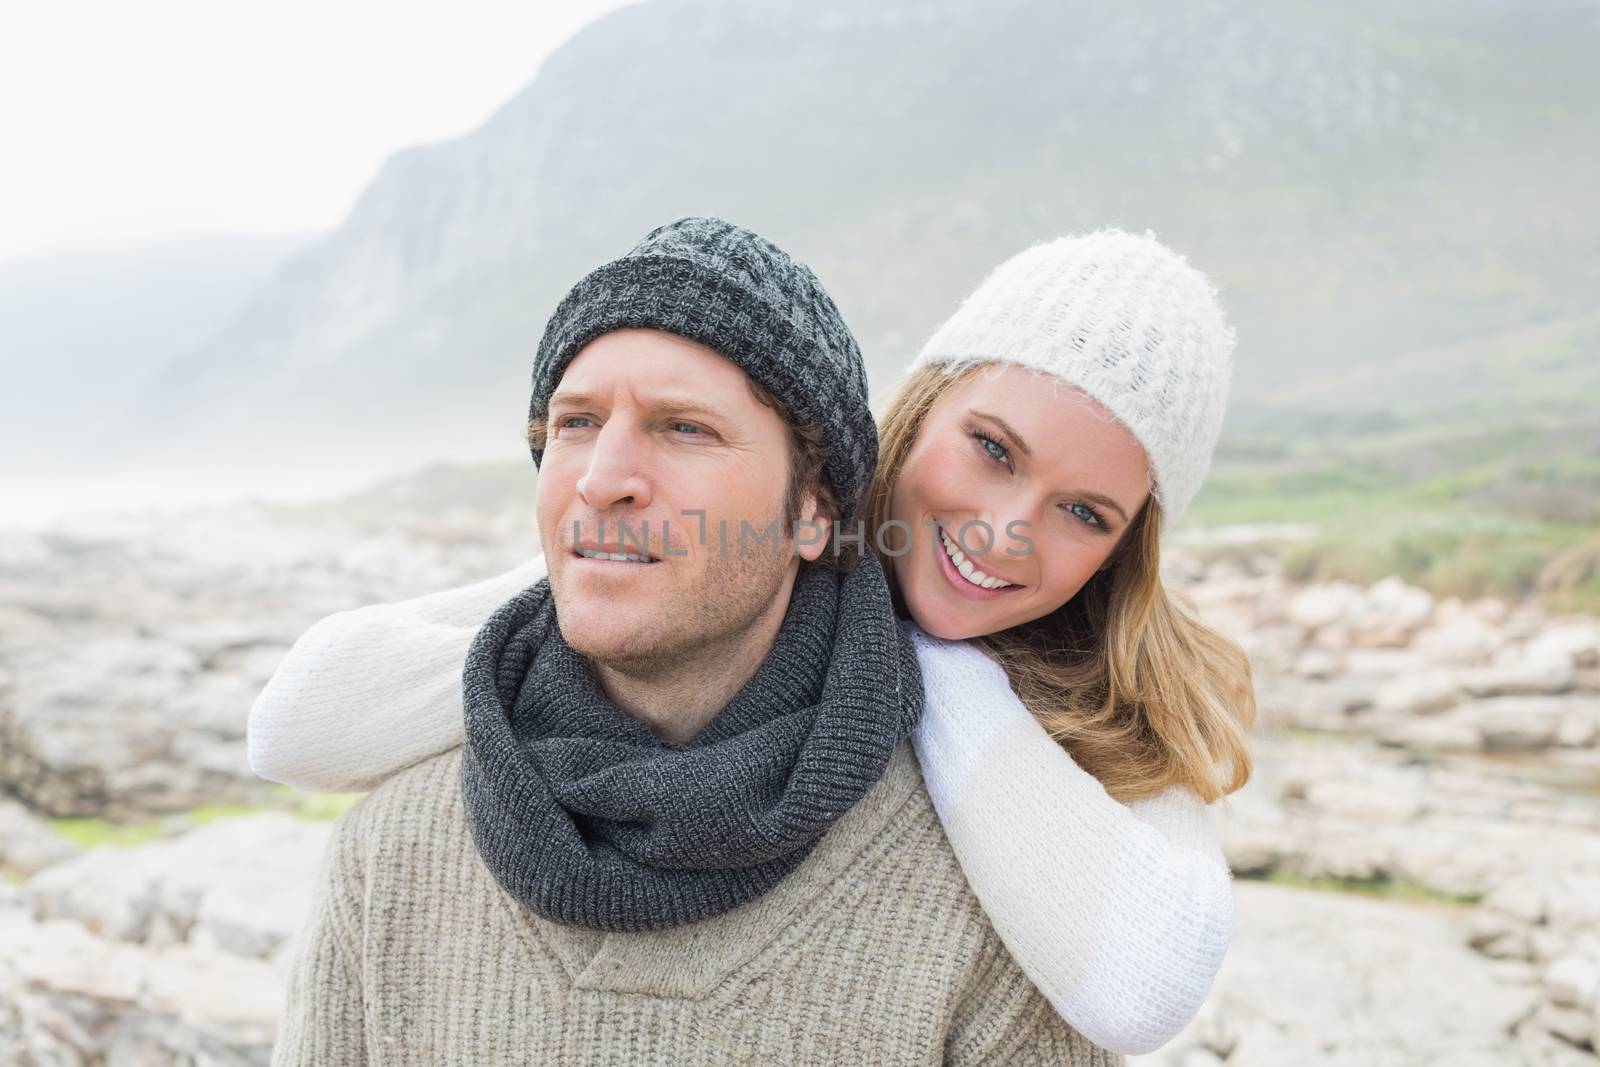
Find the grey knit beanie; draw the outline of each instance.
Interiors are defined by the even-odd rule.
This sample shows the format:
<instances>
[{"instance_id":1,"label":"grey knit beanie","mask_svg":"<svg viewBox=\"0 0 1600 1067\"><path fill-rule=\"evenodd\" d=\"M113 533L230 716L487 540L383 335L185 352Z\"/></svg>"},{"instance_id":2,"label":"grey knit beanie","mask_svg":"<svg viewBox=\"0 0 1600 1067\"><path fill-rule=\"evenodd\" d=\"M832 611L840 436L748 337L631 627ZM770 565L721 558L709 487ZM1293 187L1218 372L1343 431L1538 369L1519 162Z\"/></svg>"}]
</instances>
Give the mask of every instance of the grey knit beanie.
<instances>
[{"instance_id":1,"label":"grey knit beanie","mask_svg":"<svg viewBox=\"0 0 1600 1067\"><path fill-rule=\"evenodd\" d=\"M689 217L653 229L626 254L591 271L568 292L549 319L534 363L529 421L546 416L550 399L567 365L585 344L609 330L632 327L660 329L702 343L722 354L773 393L798 423L822 427L829 452L824 470L845 521L854 515L877 462L878 438L869 406L866 370L857 343L828 293L810 270L765 238L717 218ZM542 459L542 443L529 442L535 464Z\"/></svg>"}]
</instances>

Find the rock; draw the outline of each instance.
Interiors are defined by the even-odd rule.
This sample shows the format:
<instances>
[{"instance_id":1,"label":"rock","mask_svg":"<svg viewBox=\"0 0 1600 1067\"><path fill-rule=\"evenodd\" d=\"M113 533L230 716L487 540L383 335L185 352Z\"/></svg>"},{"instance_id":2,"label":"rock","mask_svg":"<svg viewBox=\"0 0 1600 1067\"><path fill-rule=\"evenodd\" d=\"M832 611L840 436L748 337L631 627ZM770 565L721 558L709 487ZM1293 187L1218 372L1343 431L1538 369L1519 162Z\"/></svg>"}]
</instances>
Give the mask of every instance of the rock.
<instances>
[{"instance_id":1,"label":"rock","mask_svg":"<svg viewBox=\"0 0 1600 1067\"><path fill-rule=\"evenodd\" d=\"M1313 837L1306 842L1294 862L1294 871L1307 877L1375 881L1391 877L1395 867L1395 853L1392 845L1363 832L1353 821L1330 820L1318 823Z\"/></svg>"},{"instance_id":2,"label":"rock","mask_svg":"<svg viewBox=\"0 0 1600 1067\"><path fill-rule=\"evenodd\" d=\"M203 668L221 673L236 673L242 663L260 657L263 665L274 656L280 657L292 642L297 633L288 631L278 622L249 619L209 618L175 622L163 627L162 633L165 638L189 649ZM265 674L268 678L276 665L274 661Z\"/></svg>"},{"instance_id":3,"label":"rock","mask_svg":"<svg viewBox=\"0 0 1600 1067\"><path fill-rule=\"evenodd\" d=\"M1263 724L1332 732L1344 732L1353 728L1352 714L1369 706L1371 697L1368 689L1360 683L1347 680L1316 682L1281 677L1261 680L1256 687L1257 710Z\"/></svg>"},{"instance_id":4,"label":"rock","mask_svg":"<svg viewBox=\"0 0 1600 1067\"><path fill-rule=\"evenodd\" d=\"M1570 662L1576 668L1600 668L1600 620L1580 619L1561 623L1544 629L1528 643L1527 654L1531 659L1549 657Z\"/></svg>"},{"instance_id":5,"label":"rock","mask_svg":"<svg viewBox=\"0 0 1600 1067\"><path fill-rule=\"evenodd\" d=\"M1382 719L1373 729L1373 735L1382 744L1428 752L1444 753L1475 752L1481 750L1482 742L1477 724L1456 710L1439 715Z\"/></svg>"},{"instance_id":6,"label":"rock","mask_svg":"<svg viewBox=\"0 0 1600 1067\"><path fill-rule=\"evenodd\" d=\"M1304 794L1308 803L1318 809L1319 815L1332 815L1379 820L1392 825L1411 821L1425 810L1426 800L1419 781L1403 791L1390 788L1375 788L1370 781L1357 780L1320 780L1309 784Z\"/></svg>"},{"instance_id":7,"label":"rock","mask_svg":"<svg viewBox=\"0 0 1600 1067\"><path fill-rule=\"evenodd\" d=\"M1535 1018L1538 1025L1561 1038L1576 1045L1594 1047L1590 1044L1593 1032L1594 1018L1590 1011L1562 1007L1546 1001L1538 1007Z\"/></svg>"},{"instance_id":8,"label":"rock","mask_svg":"<svg viewBox=\"0 0 1600 1067\"><path fill-rule=\"evenodd\" d=\"M180 946L154 950L98 939L74 922L59 919L42 923L0 915L0 939L8 948L0 964L0 1055L8 1043L24 1050L20 1059L3 1062L79 1064L214 1064L232 1067L267 1062L284 998L284 987L269 964Z\"/></svg>"},{"instance_id":9,"label":"rock","mask_svg":"<svg viewBox=\"0 0 1600 1067\"><path fill-rule=\"evenodd\" d=\"M1546 892L1541 874L1523 871L1517 872L1490 891L1481 903L1482 910L1496 913L1523 924L1534 925L1546 921Z\"/></svg>"},{"instance_id":10,"label":"rock","mask_svg":"<svg viewBox=\"0 0 1600 1067\"><path fill-rule=\"evenodd\" d=\"M1491 962L1490 969L1496 980L1506 984L1531 985L1540 982L1540 972L1537 966L1524 960L1512 959L1499 959Z\"/></svg>"},{"instance_id":11,"label":"rock","mask_svg":"<svg viewBox=\"0 0 1600 1067\"><path fill-rule=\"evenodd\" d=\"M1516 1025L1536 1011L1542 995L1538 986L1504 983L1462 942L1463 917L1456 911L1377 900L1351 895L1244 882L1236 884L1237 910L1233 941L1203 1009L1167 1046L1147 1056L1127 1057L1130 1065L1178 1064L1191 1048L1211 1052L1232 1067L1281 1067L1286 1064L1325 1064L1403 1067L1422 1063L1485 1067L1526 1062L1526 1040L1513 1032ZM1227 1052L1217 1051L1218 1034Z\"/></svg>"},{"instance_id":12,"label":"rock","mask_svg":"<svg viewBox=\"0 0 1600 1067\"><path fill-rule=\"evenodd\" d=\"M1505 624L1511 614L1511 607L1506 601L1495 597L1481 597L1462 605L1462 611L1491 625L1498 626Z\"/></svg>"},{"instance_id":13,"label":"rock","mask_svg":"<svg viewBox=\"0 0 1600 1067\"><path fill-rule=\"evenodd\" d=\"M133 847L100 846L38 874L24 887L36 919L71 918L105 939L155 945L188 941L242 955L265 957L300 927L310 903L310 887L332 823L304 821L278 812L219 820L170 839Z\"/></svg>"},{"instance_id":14,"label":"rock","mask_svg":"<svg viewBox=\"0 0 1600 1067\"><path fill-rule=\"evenodd\" d=\"M1579 937L1587 937L1600 945L1600 871L1591 867L1586 869L1575 864L1570 868L1544 878L1544 923L1574 943Z\"/></svg>"},{"instance_id":15,"label":"rock","mask_svg":"<svg viewBox=\"0 0 1600 1067\"><path fill-rule=\"evenodd\" d=\"M1374 686L1402 675L1423 673L1432 668L1426 659L1413 649L1387 648L1350 648L1341 654L1342 670L1345 675L1357 677L1370 682Z\"/></svg>"},{"instance_id":16,"label":"rock","mask_svg":"<svg viewBox=\"0 0 1600 1067\"><path fill-rule=\"evenodd\" d=\"M1538 658L1503 659L1493 665L1463 670L1459 676L1459 684L1474 697L1553 694L1562 693L1574 688L1575 670L1570 661L1546 655Z\"/></svg>"},{"instance_id":17,"label":"rock","mask_svg":"<svg viewBox=\"0 0 1600 1067\"><path fill-rule=\"evenodd\" d=\"M1309 630L1316 630L1342 621L1355 612L1361 604L1362 590L1353 583L1336 582L1309 586L1296 593L1290 602L1288 617L1295 624Z\"/></svg>"},{"instance_id":18,"label":"rock","mask_svg":"<svg viewBox=\"0 0 1600 1067\"><path fill-rule=\"evenodd\" d=\"M151 649L135 651L139 642L105 642L115 653L107 664L94 662L95 648L79 656L59 656L60 662L20 673L14 700L0 704L0 784L36 811L53 816L95 816L118 820L179 811L219 801L250 802L266 798L273 788L248 770L243 739L252 693L238 678L185 672L194 655L154 641ZM237 749L237 757L197 760L194 755L220 743ZM147 661L158 665L124 679L109 672Z\"/></svg>"},{"instance_id":19,"label":"rock","mask_svg":"<svg viewBox=\"0 0 1600 1067\"><path fill-rule=\"evenodd\" d=\"M1547 996L1552 1003L1562 1007L1578 1009L1587 1009L1595 1004L1596 995L1600 993L1600 963L1593 959L1569 955L1557 959L1546 967L1542 980Z\"/></svg>"},{"instance_id":20,"label":"rock","mask_svg":"<svg viewBox=\"0 0 1600 1067\"><path fill-rule=\"evenodd\" d=\"M1559 698L1522 697L1512 696L1485 699L1473 702L1462 709L1462 716L1476 726L1486 751L1534 751L1553 745L1568 709L1567 702Z\"/></svg>"},{"instance_id":21,"label":"rock","mask_svg":"<svg viewBox=\"0 0 1600 1067\"><path fill-rule=\"evenodd\" d=\"M1378 714L1394 716L1431 714L1449 709L1460 701L1463 691L1458 671L1436 669L1391 679L1378 688L1373 699L1374 709Z\"/></svg>"},{"instance_id":22,"label":"rock","mask_svg":"<svg viewBox=\"0 0 1600 1067\"><path fill-rule=\"evenodd\" d=\"M287 639L279 643L253 645L241 648L231 648L220 651L210 665L213 671L236 679L253 694L246 702L246 708L253 702L253 695L265 687L290 649L299 630L289 634Z\"/></svg>"},{"instance_id":23,"label":"rock","mask_svg":"<svg viewBox=\"0 0 1600 1067\"><path fill-rule=\"evenodd\" d=\"M196 676L180 689L164 696L157 711L161 716L182 723L185 728L178 737L202 736L212 740L241 740L245 739L249 710L261 688L250 679L238 675L207 672Z\"/></svg>"},{"instance_id":24,"label":"rock","mask_svg":"<svg viewBox=\"0 0 1600 1067\"><path fill-rule=\"evenodd\" d=\"M1497 961L1518 962L1531 967L1538 957L1530 935L1485 918L1481 923L1475 923L1468 936L1468 944L1486 956Z\"/></svg>"},{"instance_id":25,"label":"rock","mask_svg":"<svg viewBox=\"0 0 1600 1067\"><path fill-rule=\"evenodd\" d=\"M204 1031L229 1035L230 1043L260 1043L271 1039L284 1006L284 989L269 964L226 953L208 951L194 946L179 945L157 951L140 996L140 1009L167 1016Z\"/></svg>"},{"instance_id":26,"label":"rock","mask_svg":"<svg viewBox=\"0 0 1600 1067\"><path fill-rule=\"evenodd\" d=\"M23 875L30 875L43 868L71 857L81 851L75 844L62 837L18 802L0 796L0 871L8 870Z\"/></svg>"},{"instance_id":27,"label":"rock","mask_svg":"<svg viewBox=\"0 0 1600 1067\"><path fill-rule=\"evenodd\" d=\"M1464 615L1436 623L1418 632L1411 644L1412 650L1420 654L1433 664L1444 666L1465 666L1481 664L1489 659L1502 640L1500 636L1489 624L1474 616Z\"/></svg>"},{"instance_id":28,"label":"rock","mask_svg":"<svg viewBox=\"0 0 1600 1067\"><path fill-rule=\"evenodd\" d=\"M1600 743L1600 700L1584 694L1568 700L1556 733L1555 743L1563 747L1574 748L1587 748Z\"/></svg>"},{"instance_id":29,"label":"rock","mask_svg":"<svg viewBox=\"0 0 1600 1067\"><path fill-rule=\"evenodd\" d=\"M1389 576L1375 583L1366 590L1353 617L1348 618L1349 640L1352 645L1370 647L1401 647L1409 644L1414 633L1428 621L1434 609L1434 597L1425 590L1407 583L1395 576Z\"/></svg>"},{"instance_id":30,"label":"rock","mask_svg":"<svg viewBox=\"0 0 1600 1067\"><path fill-rule=\"evenodd\" d=\"M1326 650L1313 648L1305 650L1296 659L1292 669L1295 674L1311 680L1326 680L1334 677L1340 668L1339 657Z\"/></svg>"}]
</instances>

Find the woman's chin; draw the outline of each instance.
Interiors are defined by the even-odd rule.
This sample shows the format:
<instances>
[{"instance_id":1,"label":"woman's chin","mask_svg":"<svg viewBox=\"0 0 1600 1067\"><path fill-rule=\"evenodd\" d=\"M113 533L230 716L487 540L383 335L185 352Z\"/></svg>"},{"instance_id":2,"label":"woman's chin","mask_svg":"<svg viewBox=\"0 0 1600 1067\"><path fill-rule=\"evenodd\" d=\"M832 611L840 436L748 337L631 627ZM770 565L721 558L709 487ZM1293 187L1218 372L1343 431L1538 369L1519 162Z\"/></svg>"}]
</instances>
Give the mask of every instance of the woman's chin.
<instances>
[{"instance_id":1,"label":"woman's chin","mask_svg":"<svg viewBox=\"0 0 1600 1067\"><path fill-rule=\"evenodd\" d=\"M917 598L908 598L908 604L912 619L923 632L944 640L964 640L990 632L989 628L983 625L982 620L973 618L973 612L960 610L958 606L939 604L928 604Z\"/></svg>"}]
</instances>

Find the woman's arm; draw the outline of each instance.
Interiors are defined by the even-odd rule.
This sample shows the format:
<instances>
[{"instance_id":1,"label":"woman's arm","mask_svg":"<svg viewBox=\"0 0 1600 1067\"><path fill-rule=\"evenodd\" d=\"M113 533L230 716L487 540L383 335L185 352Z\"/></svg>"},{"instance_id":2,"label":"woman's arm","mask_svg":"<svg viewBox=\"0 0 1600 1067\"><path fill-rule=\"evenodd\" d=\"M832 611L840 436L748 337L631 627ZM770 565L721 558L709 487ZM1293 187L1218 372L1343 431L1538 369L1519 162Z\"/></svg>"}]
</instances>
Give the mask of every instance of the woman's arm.
<instances>
[{"instance_id":1,"label":"woman's arm","mask_svg":"<svg viewBox=\"0 0 1600 1067\"><path fill-rule=\"evenodd\" d=\"M323 617L298 638L250 709L247 730L248 759L256 775L309 792L366 791L404 767L463 743L462 677L468 646L495 608L547 575L544 554L507 572L476 583L397 602L366 606Z\"/></svg>"},{"instance_id":2,"label":"woman's arm","mask_svg":"<svg viewBox=\"0 0 1600 1067\"><path fill-rule=\"evenodd\" d=\"M1117 801L1049 735L1013 692L1003 669L974 645L937 639L912 626L928 702L913 738L929 793L969 883L1006 947L1063 1018L1093 1043L1124 1054L1149 1053L1171 1040L1195 1016L1207 996L1231 938L1234 914L1231 875L1217 836L1212 810L1191 790L1175 786L1152 798L1126 805Z\"/></svg>"}]
</instances>

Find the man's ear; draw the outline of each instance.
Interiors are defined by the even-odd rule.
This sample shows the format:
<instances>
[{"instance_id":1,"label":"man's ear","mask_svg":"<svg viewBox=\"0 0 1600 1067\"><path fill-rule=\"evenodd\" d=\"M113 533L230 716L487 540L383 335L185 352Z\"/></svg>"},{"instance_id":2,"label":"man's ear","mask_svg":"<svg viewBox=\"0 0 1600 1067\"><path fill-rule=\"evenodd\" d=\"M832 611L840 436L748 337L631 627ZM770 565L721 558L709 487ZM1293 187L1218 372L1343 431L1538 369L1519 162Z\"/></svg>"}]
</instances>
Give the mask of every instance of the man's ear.
<instances>
[{"instance_id":1,"label":"man's ear","mask_svg":"<svg viewBox=\"0 0 1600 1067\"><path fill-rule=\"evenodd\" d=\"M822 508L816 493L807 493L803 499L800 515L794 533L797 553L808 562L813 562L820 558L827 549L832 534L832 523L827 510Z\"/></svg>"}]
</instances>

